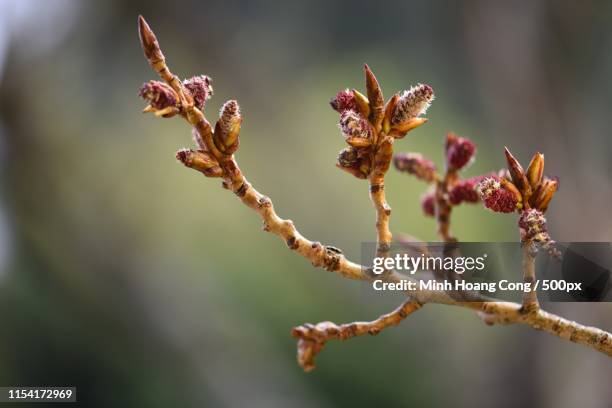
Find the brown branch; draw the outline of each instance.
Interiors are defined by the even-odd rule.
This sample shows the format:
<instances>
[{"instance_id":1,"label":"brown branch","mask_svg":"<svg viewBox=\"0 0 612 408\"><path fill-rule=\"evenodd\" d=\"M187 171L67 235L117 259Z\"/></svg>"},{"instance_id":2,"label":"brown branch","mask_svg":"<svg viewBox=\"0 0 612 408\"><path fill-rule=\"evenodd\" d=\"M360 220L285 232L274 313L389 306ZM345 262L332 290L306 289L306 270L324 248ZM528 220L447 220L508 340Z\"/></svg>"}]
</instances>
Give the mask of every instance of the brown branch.
<instances>
[{"instance_id":1,"label":"brown branch","mask_svg":"<svg viewBox=\"0 0 612 408\"><path fill-rule=\"evenodd\" d=\"M166 63L156 38L154 34L142 16L139 16L139 32L145 55L150 64L159 75L165 81L179 94L182 102L181 111L182 116L195 128L205 144L206 149L219 159L219 164L223 172L224 185L238 196L244 204L257 212L261 217L264 224L264 230L279 236L290 248L309 260L314 266L335 272L347 278L364 280L368 278L363 271L361 265L348 261L341 251L331 246L325 246L317 242L308 240L299 233L291 220L282 219L276 214L271 200L254 189L243 175L232 155L225 155L219 151L214 142L212 128L201 111L194 106L193 99L182 83L176 81L176 75L172 74Z\"/></svg>"},{"instance_id":2,"label":"brown branch","mask_svg":"<svg viewBox=\"0 0 612 408\"><path fill-rule=\"evenodd\" d=\"M377 256L382 257L386 257L390 249L392 238L392 234L389 227L389 221L391 212L391 208L386 201L386 196L384 188L384 181L386 172L388 171L393 154L393 138L383 134L377 151L374 157L373 167L369 179L369 188L371 200L376 210L377 249Z\"/></svg>"},{"instance_id":3,"label":"brown branch","mask_svg":"<svg viewBox=\"0 0 612 408\"><path fill-rule=\"evenodd\" d=\"M524 283L530 287L530 290L523 292L523 296L522 305L525 313L531 313L539 309L539 304L535 287L536 282L535 263L537 253L537 249L533 243L528 241L522 244L523 260L522 259L523 279Z\"/></svg>"},{"instance_id":4,"label":"brown branch","mask_svg":"<svg viewBox=\"0 0 612 408\"><path fill-rule=\"evenodd\" d=\"M275 234L285 242L288 247L310 261L313 265L336 273L347 278L369 281L373 279L364 266L350 261L338 249L309 240L300 234L291 220L282 219L276 213L270 199L253 188L241 172L232 153L236 146L219 148L219 136L195 104L194 97L185 86L168 68L156 38L143 18L139 17L140 37L145 55L151 66L176 94L177 104L170 109L148 108L144 111L154 111L156 116L167 117L177 112L194 127L200 151L181 151L176 155L187 166L195 169L210 177L222 177L224 186L236 194L244 204L258 213L264 224L264 230ZM306 371L314 369L314 358L322 349L327 341L333 339L343 340L365 334L376 334L385 328L399 324L403 319L426 303L435 303L459 306L478 311L487 324L525 324L535 329L545 331L558 337L590 347L612 357L612 334L596 328L585 326L538 309L525 314L526 308L516 303L490 301L472 302L460 302L443 293L433 291L417 290L406 294L410 297L399 308L371 322L361 322L339 325L329 322L299 326L292 331L294 337L298 337L298 359ZM374 155L372 170L369 176L371 198L377 211L377 234L378 250L385 250L392 237L388 226L390 211L384 195L384 177L391 161L393 138L382 130L380 125L376 131L379 138ZM398 282L405 278L394 271L378 277L387 282ZM424 119L418 118L408 125L404 125L403 132L410 127L424 123ZM376 108L373 112L376 123L380 122L380 109ZM444 237L452 238L447 227ZM379 100L375 94L373 99Z\"/></svg>"},{"instance_id":5,"label":"brown branch","mask_svg":"<svg viewBox=\"0 0 612 408\"><path fill-rule=\"evenodd\" d=\"M386 328L399 325L406 317L419 309L422 305L418 302L409 299L393 311L383 315L373 321L367 322L356 322L338 325L328 321L319 323L315 325L307 323L292 329L292 336L298 339L298 362L306 372L312 371L316 367L315 362L315 358L329 340L346 340L350 338L367 334L372 335L376 335Z\"/></svg>"},{"instance_id":6,"label":"brown branch","mask_svg":"<svg viewBox=\"0 0 612 408\"><path fill-rule=\"evenodd\" d=\"M282 219L276 214L271 200L260 193L248 183L238 167L234 159L230 157L223 160L220 164L225 173L226 184L240 199L246 205L257 212L260 216L264 225L264 230L279 236L287 245L291 249L310 261L314 267L321 267L329 271L335 272L347 278L362 280L369 280L361 265L349 261L337 248L323 245L318 242L308 240L299 233L291 220Z\"/></svg>"},{"instance_id":7,"label":"brown branch","mask_svg":"<svg viewBox=\"0 0 612 408\"><path fill-rule=\"evenodd\" d=\"M458 178L458 174L456 170L448 167L443 178L437 180L435 195L437 204L435 214L438 225L438 234L444 242L457 242L456 238L450 233L450 225L452 210L452 206L449 200L448 195L450 187Z\"/></svg>"},{"instance_id":8,"label":"brown branch","mask_svg":"<svg viewBox=\"0 0 612 408\"><path fill-rule=\"evenodd\" d=\"M382 90L375 76L369 67L365 65L365 71L366 87L370 112L369 118L374 132L373 139L374 145L372 151L373 155L372 164L368 178L370 195L371 200L376 210L377 252L378 257L387 257L392 239L389 224L391 209L386 200L384 180L393 156L393 144L394 138L382 127L384 117L392 114L392 108L386 113ZM394 96L389 106L397 102L397 96Z\"/></svg>"},{"instance_id":9,"label":"brown branch","mask_svg":"<svg viewBox=\"0 0 612 408\"><path fill-rule=\"evenodd\" d=\"M465 303L461 306L466 306L480 311L482 319L485 323L490 325L497 324L524 324L534 329L543 331L560 338L566 340L589 347L611 357L612 357L612 334L596 327L586 326L540 309L526 313L522 305L510 302L491 302L477 303Z\"/></svg>"}]
</instances>

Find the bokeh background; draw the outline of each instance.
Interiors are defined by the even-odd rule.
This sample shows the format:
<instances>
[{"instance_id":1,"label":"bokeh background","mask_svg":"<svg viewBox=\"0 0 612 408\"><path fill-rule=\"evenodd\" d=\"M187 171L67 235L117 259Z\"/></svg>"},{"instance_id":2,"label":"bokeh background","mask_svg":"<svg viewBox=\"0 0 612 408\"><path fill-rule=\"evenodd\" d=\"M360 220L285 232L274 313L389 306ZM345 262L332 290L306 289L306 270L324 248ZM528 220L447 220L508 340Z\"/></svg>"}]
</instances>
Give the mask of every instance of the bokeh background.
<instances>
[{"instance_id":1,"label":"bokeh background","mask_svg":"<svg viewBox=\"0 0 612 408\"><path fill-rule=\"evenodd\" d=\"M562 187L549 211L550 231L560 241L610 241L612 237L611 199L612 3L603 1L336 1L285 2L277 1L69 1L1 0L0 9L0 385L76 385L81 405L93 407L242 406L337 406L352 405L605 407L612 405L612 365L609 357L522 327L486 327L474 314L462 309L429 305L398 327L377 336L330 343L318 359L318 370L305 375L295 362L295 342L289 335L291 327L305 322L369 320L397 305L399 298L369 295L366 286L313 268L273 236L262 232L259 218L213 181L183 167L174 160L174 150L191 144L189 128L180 120L158 120L143 114L137 88L153 76L140 51L135 18L143 13L155 30L173 70L183 77L204 73L214 78L215 95L206 108L211 119L226 99L238 98L245 116L238 160L254 186L272 197L280 215L293 219L305 236L340 247L352 258L360 258L360 242L374 239L374 218L365 183L334 168L336 153L344 146L328 101L342 87L362 88L362 63L371 64L387 95L421 81L433 85L438 97L429 112L430 122L397 144L397 149L424 152L441 165L443 135L451 129L478 142L478 160L465 174L474 175L503 166L503 145L509 146L524 163L536 149L546 154L547 172L560 177ZM418 200L425 186L392 170L387 181L388 198L394 209L392 230L436 240L434 221L422 217ZM478 206L463 206L454 213L453 231L465 241L506 241L518 238L514 217L488 213ZM549 304L548 309L589 324L612 329L612 308L609 304Z\"/></svg>"}]
</instances>

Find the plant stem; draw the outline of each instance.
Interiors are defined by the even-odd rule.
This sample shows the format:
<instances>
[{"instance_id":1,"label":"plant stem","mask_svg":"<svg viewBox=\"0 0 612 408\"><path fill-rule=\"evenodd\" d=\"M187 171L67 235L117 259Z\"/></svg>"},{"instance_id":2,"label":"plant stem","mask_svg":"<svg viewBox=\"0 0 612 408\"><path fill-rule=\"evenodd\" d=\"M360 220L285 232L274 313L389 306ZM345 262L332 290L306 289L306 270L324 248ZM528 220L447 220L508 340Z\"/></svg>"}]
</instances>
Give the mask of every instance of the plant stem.
<instances>
[{"instance_id":1,"label":"plant stem","mask_svg":"<svg viewBox=\"0 0 612 408\"><path fill-rule=\"evenodd\" d=\"M522 311L525 313L532 313L539 310L539 304L535 287L536 279L535 266L535 262L537 254L537 250L532 242L528 241L522 244L523 260L522 259L523 277L523 281L531 290L523 292Z\"/></svg>"}]
</instances>

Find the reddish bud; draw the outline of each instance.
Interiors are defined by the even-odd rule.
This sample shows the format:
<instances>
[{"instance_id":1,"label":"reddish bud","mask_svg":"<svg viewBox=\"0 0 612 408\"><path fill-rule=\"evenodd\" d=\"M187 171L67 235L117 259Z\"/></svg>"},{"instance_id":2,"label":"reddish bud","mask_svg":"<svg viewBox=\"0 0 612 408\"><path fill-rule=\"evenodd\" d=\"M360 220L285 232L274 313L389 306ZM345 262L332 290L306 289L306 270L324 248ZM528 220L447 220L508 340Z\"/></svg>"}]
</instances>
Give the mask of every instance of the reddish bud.
<instances>
[{"instance_id":1,"label":"reddish bud","mask_svg":"<svg viewBox=\"0 0 612 408\"><path fill-rule=\"evenodd\" d=\"M352 147L348 147L342 150L341 150L338 156L337 160L339 165L343 167L352 167L357 163L359 158L358 153L356 149Z\"/></svg>"},{"instance_id":2,"label":"reddish bud","mask_svg":"<svg viewBox=\"0 0 612 408\"><path fill-rule=\"evenodd\" d=\"M468 179L464 180L461 180L454 184L450 190L448 194L449 200L453 205L457 205L463 202L472 203L478 202L480 198L478 193L476 190L478 183L475 179Z\"/></svg>"},{"instance_id":3,"label":"reddish bud","mask_svg":"<svg viewBox=\"0 0 612 408\"><path fill-rule=\"evenodd\" d=\"M431 216L431 217L435 216L436 200L435 194L432 192L430 192L421 197L421 206L423 211L426 216Z\"/></svg>"},{"instance_id":4,"label":"reddish bud","mask_svg":"<svg viewBox=\"0 0 612 408\"><path fill-rule=\"evenodd\" d=\"M196 107L201 110L204 108L206 102L213 94L213 89L211 85L211 78L205 75L201 75L199 76L195 76L189 79L183 80L183 85L188 89L192 96Z\"/></svg>"},{"instance_id":5,"label":"reddish bud","mask_svg":"<svg viewBox=\"0 0 612 408\"><path fill-rule=\"evenodd\" d=\"M208 153L201 150L181 149L176 154L176 158L187 167L188 167L201 172L208 177L221 177L223 174L222 170L218 164L217 160Z\"/></svg>"},{"instance_id":6,"label":"reddish bud","mask_svg":"<svg viewBox=\"0 0 612 408\"><path fill-rule=\"evenodd\" d=\"M515 193L503 187L498 178L488 177L481 181L477 187L484 205L489 209L496 212L507 213L511 213L518 209L519 202Z\"/></svg>"},{"instance_id":7,"label":"reddish bud","mask_svg":"<svg viewBox=\"0 0 612 408\"><path fill-rule=\"evenodd\" d=\"M475 144L469 139L457 136L451 133L447 134L446 153L446 158L448 167L454 169L459 170L465 167L474 157L476 150Z\"/></svg>"},{"instance_id":8,"label":"reddish bud","mask_svg":"<svg viewBox=\"0 0 612 408\"><path fill-rule=\"evenodd\" d=\"M172 88L164 83L152 80L143 84L139 92L139 96L146 100L156 110L162 110L169 107L176 107L178 104L178 97Z\"/></svg>"},{"instance_id":9,"label":"reddish bud","mask_svg":"<svg viewBox=\"0 0 612 408\"><path fill-rule=\"evenodd\" d=\"M416 177L421 180L428 182L433 182L436 178L436 168L433 162L425 158L420 153L399 153L394 156L394 162L396 169L402 172L406 172Z\"/></svg>"},{"instance_id":10,"label":"reddish bud","mask_svg":"<svg viewBox=\"0 0 612 408\"><path fill-rule=\"evenodd\" d=\"M358 109L357 103L353 91L346 89L346 90L338 92L334 98L330 102L331 107L335 110L340 113L349 110L357 111Z\"/></svg>"},{"instance_id":11,"label":"reddish bud","mask_svg":"<svg viewBox=\"0 0 612 408\"><path fill-rule=\"evenodd\" d=\"M370 166L368 157L360 155L360 152L355 148L350 146L340 151L338 156L336 166L360 179L365 179L368 175Z\"/></svg>"},{"instance_id":12,"label":"reddish bud","mask_svg":"<svg viewBox=\"0 0 612 408\"><path fill-rule=\"evenodd\" d=\"M354 111L349 110L342 113L339 125L342 132L348 144L355 147L366 147L371 145L372 141L372 129L367 120Z\"/></svg>"},{"instance_id":13,"label":"reddish bud","mask_svg":"<svg viewBox=\"0 0 612 408\"><path fill-rule=\"evenodd\" d=\"M155 35L143 17L140 14L138 18L139 31L139 35L142 47L146 58L152 65L157 62L164 59L164 57L160 49L157 39Z\"/></svg>"},{"instance_id":14,"label":"reddish bud","mask_svg":"<svg viewBox=\"0 0 612 408\"><path fill-rule=\"evenodd\" d=\"M529 209L522 212L518 222L522 242L539 244L548 251L549 255L559 258L561 255L559 251L555 246L555 242L550 236L547 230L547 222L543 212L536 209Z\"/></svg>"},{"instance_id":15,"label":"reddish bud","mask_svg":"<svg viewBox=\"0 0 612 408\"><path fill-rule=\"evenodd\" d=\"M525 200L528 200L532 193L531 187L523 169L521 165L516 158L512 155L507 147L505 149L505 155L507 160L508 168L512 181L516 186L519 190L523 196Z\"/></svg>"},{"instance_id":16,"label":"reddish bud","mask_svg":"<svg viewBox=\"0 0 612 408\"><path fill-rule=\"evenodd\" d=\"M431 104L434 98L434 93L433 88L428 85L422 84L417 85L402 93L395 107L391 120L391 125L397 125L424 114Z\"/></svg>"},{"instance_id":17,"label":"reddish bud","mask_svg":"<svg viewBox=\"0 0 612 408\"><path fill-rule=\"evenodd\" d=\"M521 240L524 242L529 241L542 242L546 241L547 230L546 221L543 213L536 209L529 209L522 212L518 222L521 235Z\"/></svg>"}]
</instances>

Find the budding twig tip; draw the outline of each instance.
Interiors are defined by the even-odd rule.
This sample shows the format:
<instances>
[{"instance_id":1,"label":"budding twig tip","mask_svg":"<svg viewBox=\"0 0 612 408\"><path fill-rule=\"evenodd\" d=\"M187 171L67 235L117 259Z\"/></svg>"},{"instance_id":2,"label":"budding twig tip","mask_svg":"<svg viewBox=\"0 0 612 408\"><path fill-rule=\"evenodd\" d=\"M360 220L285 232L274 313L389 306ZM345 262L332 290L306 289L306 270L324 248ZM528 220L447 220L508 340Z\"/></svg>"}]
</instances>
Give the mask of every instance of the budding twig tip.
<instances>
[{"instance_id":1,"label":"budding twig tip","mask_svg":"<svg viewBox=\"0 0 612 408\"><path fill-rule=\"evenodd\" d=\"M142 41L144 36L146 33L151 31L149 26L148 24L142 15L138 15L138 20L139 32L141 40Z\"/></svg>"},{"instance_id":2,"label":"budding twig tip","mask_svg":"<svg viewBox=\"0 0 612 408\"><path fill-rule=\"evenodd\" d=\"M139 36L142 47L146 57L151 64L159 60L163 59L163 55L160 49L155 35L142 15L139 15L138 22Z\"/></svg>"},{"instance_id":3,"label":"budding twig tip","mask_svg":"<svg viewBox=\"0 0 612 408\"><path fill-rule=\"evenodd\" d=\"M506 146L504 146L504 153L507 160L510 166L512 166L512 163L515 162L518 164L518 162L510 151L508 147Z\"/></svg>"}]
</instances>

